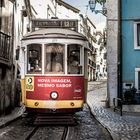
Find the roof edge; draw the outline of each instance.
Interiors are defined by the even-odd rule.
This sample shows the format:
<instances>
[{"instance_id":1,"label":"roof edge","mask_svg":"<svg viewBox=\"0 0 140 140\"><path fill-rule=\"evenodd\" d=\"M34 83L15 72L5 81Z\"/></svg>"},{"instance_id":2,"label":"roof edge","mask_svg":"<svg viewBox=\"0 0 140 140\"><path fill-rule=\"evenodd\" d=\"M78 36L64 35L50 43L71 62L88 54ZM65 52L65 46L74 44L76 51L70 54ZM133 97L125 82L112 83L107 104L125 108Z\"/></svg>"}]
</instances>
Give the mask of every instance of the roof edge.
<instances>
[{"instance_id":1,"label":"roof edge","mask_svg":"<svg viewBox=\"0 0 140 140\"><path fill-rule=\"evenodd\" d=\"M75 12L78 13L80 12L80 10L69 4L61 0L56 0L56 2L60 5L62 5L67 8L70 9Z\"/></svg>"}]
</instances>

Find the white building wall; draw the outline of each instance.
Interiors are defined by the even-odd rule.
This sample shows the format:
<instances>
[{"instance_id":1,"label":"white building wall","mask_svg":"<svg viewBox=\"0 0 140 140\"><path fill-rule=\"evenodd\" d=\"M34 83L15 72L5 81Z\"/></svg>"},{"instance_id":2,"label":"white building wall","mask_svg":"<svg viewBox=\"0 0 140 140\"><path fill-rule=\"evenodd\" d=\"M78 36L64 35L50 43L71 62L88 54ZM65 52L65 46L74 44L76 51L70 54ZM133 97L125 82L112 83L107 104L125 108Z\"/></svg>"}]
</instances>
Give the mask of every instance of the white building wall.
<instances>
[{"instance_id":1,"label":"white building wall","mask_svg":"<svg viewBox=\"0 0 140 140\"><path fill-rule=\"evenodd\" d=\"M34 0L30 0L31 6L33 7L32 9L33 15L34 13L35 18L40 19L51 19L53 17L58 17L58 19L78 19L76 20L80 21L80 18L79 13L72 11L74 10L69 9L62 5L57 4L56 6L55 0L40 0L38 1ZM79 31L80 31L79 28L80 28L80 24L79 23L78 30ZM48 9L49 7L49 11Z\"/></svg>"},{"instance_id":2,"label":"white building wall","mask_svg":"<svg viewBox=\"0 0 140 140\"><path fill-rule=\"evenodd\" d=\"M14 31L15 29L14 34L14 48L15 46L14 51L14 57L15 55L15 51L17 48L17 46L20 46L20 42L22 37L23 32L22 34L22 25L23 27L22 18L22 11L25 6L24 4L24 0L17 0L16 2L16 6L14 7L17 7L13 10L15 10L14 12L15 14L14 15L15 19L14 17L14 25L15 23L14 27Z\"/></svg>"},{"instance_id":3,"label":"white building wall","mask_svg":"<svg viewBox=\"0 0 140 140\"><path fill-rule=\"evenodd\" d=\"M33 6L32 11L34 12L35 18L46 19L50 18L55 16L55 7L56 3L55 5L55 0L30 0L31 6Z\"/></svg>"},{"instance_id":4,"label":"white building wall","mask_svg":"<svg viewBox=\"0 0 140 140\"><path fill-rule=\"evenodd\" d=\"M80 13L77 13L69 9L68 9L65 7L61 5L57 5L57 17L61 19L80 19L79 14Z\"/></svg>"},{"instance_id":5,"label":"white building wall","mask_svg":"<svg viewBox=\"0 0 140 140\"><path fill-rule=\"evenodd\" d=\"M96 76L97 80L107 79L106 64L107 66L106 62L106 58L105 60L104 56L107 50L106 49L106 48L103 43L103 41L102 39L102 43L98 44L99 38L100 40L100 35L99 35L95 38L97 39L97 43L95 44L96 52L96 74L97 72ZM98 68L99 65L100 68ZM102 48L101 50L99 49Z\"/></svg>"},{"instance_id":6,"label":"white building wall","mask_svg":"<svg viewBox=\"0 0 140 140\"><path fill-rule=\"evenodd\" d=\"M79 15L78 29L78 32L81 33L86 36L86 31L84 23L84 18L82 14L81 16Z\"/></svg>"},{"instance_id":7,"label":"white building wall","mask_svg":"<svg viewBox=\"0 0 140 140\"><path fill-rule=\"evenodd\" d=\"M90 26L90 34L95 37L96 30L94 26L87 20L87 24L89 28Z\"/></svg>"},{"instance_id":8,"label":"white building wall","mask_svg":"<svg viewBox=\"0 0 140 140\"><path fill-rule=\"evenodd\" d=\"M16 46L20 46L21 44L21 40L24 35L27 34L27 27L29 24L29 19L27 15L27 17L23 17L22 11L26 9L25 5L24 0L17 0L16 3L16 8L14 10L14 14L15 12L14 17L15 17L14 20L14 25L15 23L14 28L14 35L15 33L14 38L14 44L15 48L14 50L18 47Z\"/></svg>"},{"instance_id":9,"label":"white building wall","mask_svg":"<svg viewBox=\"0 0 140 140\"><path fill-rule=\"evenodd\" d=\"M17 0L16 2L16 6L14 7L17 7L13 10L15 11L14 14L15 12L14 17L15 17L14 22L15 26L14 24L14 61L15 69L17 68L21 69L20 70L21 75L24 71L24 65L23 60L22 61L20 56L19 60L15 61L16 54L16 50L18 47L19 46L21 50L21 41L23 36L28 33L27 28L29 26L30 20L29 22L29 18L30 17L26 16L27 17L23 16L23 10L26 10L26 6L25 5L24 0ZM20 52L21 54L21 51ZM16 74L15 75L16 77Z\"/></svg>"}]
</instances>

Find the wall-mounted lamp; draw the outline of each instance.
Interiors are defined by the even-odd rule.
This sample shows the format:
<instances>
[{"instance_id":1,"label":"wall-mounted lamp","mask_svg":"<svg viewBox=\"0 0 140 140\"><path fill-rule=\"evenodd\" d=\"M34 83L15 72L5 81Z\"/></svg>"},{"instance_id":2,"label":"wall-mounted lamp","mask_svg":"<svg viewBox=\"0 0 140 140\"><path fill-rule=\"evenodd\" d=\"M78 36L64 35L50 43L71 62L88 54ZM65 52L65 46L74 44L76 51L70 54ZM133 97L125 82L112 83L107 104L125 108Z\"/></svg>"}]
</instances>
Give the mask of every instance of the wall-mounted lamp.
<instances>
[{"instance_id":1,"label":"wall-mounted lamp","mask_svg":"<svg viewBox=\"0 0 140 140\"><path fill-rule=\"evenodd\" d=\"M106 0L100 0L99 2L102 6L102 10L98 10L94 9L96 8L96 3L99 1L97 0L89 0L89 6L91 11L94 12L95 12L95 14L101 13L102 14L105 16L107 16L107 8L105 6Z\"/></svg>"}]
</instances>

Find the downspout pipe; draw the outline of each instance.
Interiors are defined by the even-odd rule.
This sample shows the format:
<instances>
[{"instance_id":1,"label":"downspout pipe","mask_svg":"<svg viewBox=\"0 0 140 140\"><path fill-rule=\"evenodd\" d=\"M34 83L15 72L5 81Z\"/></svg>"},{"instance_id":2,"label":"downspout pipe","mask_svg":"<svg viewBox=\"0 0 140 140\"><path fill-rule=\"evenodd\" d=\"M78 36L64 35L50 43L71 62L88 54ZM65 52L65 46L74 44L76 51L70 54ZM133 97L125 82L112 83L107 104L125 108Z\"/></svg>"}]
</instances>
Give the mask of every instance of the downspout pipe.
<instances>
[{"instance_id":1,"label":"downspout pipe","mask_svg":"<svg viewBox=\"0 0 140 140\"><path fill-rule=\"evenodd\" d=\"M122 45L122 2L121 4L122 0L118 0L118 98L121 98L122 100L122 59L123 53L122 50L123 52Z\"/></svg>"}]
</instances>

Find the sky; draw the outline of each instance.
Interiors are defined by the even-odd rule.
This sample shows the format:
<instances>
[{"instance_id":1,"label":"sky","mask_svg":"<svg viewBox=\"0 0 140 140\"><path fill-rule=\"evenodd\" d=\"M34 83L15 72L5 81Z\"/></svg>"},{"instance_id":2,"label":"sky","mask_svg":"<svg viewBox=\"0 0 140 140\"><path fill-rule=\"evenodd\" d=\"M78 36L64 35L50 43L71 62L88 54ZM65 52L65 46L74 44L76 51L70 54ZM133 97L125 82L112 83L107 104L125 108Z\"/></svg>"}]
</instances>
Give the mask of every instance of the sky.
<instances>
[{"instance_id":1,"label":"sky","mask_svg":"<svg viewBox=\"0 0 140 140\"><path fill-rule=\"evenodd\" d=\"M88 4L89 0L64 0L65 2L73 6L78 9L79 9L81 14L86 15L86 13L89 18L93 23L95 25L97 30L103 30L105 28L106 24L106 17L99 13L97 14L93 13L95 12L91 13L93 12L91 11ZM97 10L100 10L101 9L101 5L98 4L96 7ZM88 5L88 9L87 7Z\"/></svg>"}]
</instances>

